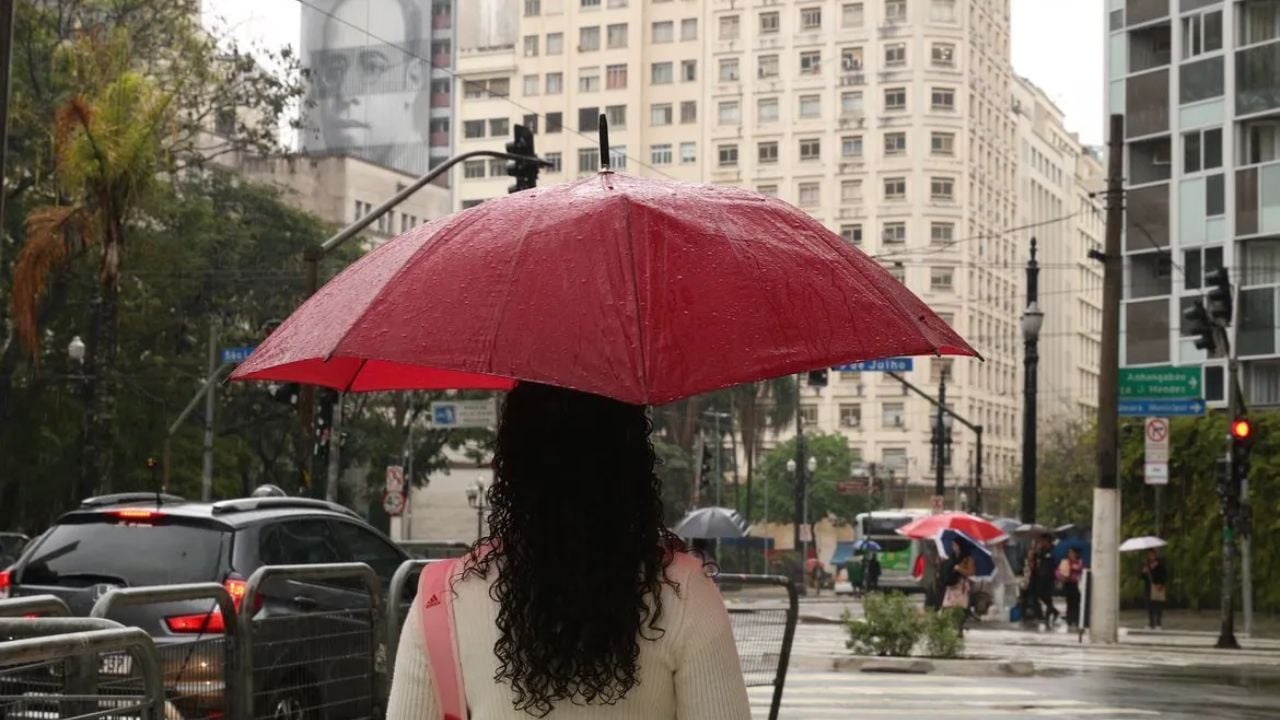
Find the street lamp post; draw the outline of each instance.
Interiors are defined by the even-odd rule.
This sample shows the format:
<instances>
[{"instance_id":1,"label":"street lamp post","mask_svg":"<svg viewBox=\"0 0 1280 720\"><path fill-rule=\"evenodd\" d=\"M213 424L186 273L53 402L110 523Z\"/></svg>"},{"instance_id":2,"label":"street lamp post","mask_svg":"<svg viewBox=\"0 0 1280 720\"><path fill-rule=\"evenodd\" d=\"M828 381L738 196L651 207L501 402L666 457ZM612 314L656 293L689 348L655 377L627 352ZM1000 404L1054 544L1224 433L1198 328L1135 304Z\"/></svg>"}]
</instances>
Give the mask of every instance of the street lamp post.
<instances>
[{"instance_id":1,"label":"street lamp post","mask_svg":"<svg viewBox=\"0 0 1280 720\"><path fill-rule=\"evenodd\" d=\"M800 482L800 478L808 477L808 482L800 492L799 514L801 526L805 528L809 528L809 495L812 485L812 478L817 468L817 458L810 455L803 466L799 466L794 458L787 461L787 471L797 478L797 482ZM808 534L797 532L801 539L799 546L801 553L801 561L802 565L807 559Z\"/></svg>"},{"instance_id":2,"label":"street lamp post","mask_svg":"<svg viewBox=\"0 0 1280 720\"><path fill-rule=\"evenodd\" d=\"M487 489L483 482L476 480L472 485L468 486L465 490L467 500L470 507L476 510L477 516L477 542L483 537L483 533L484 515L491 507L488 501L487 493Z\"/></svg>"},{"instance_id":3,"label":"street lamp post","mask_svg":"<svg viewBox=\"0 0 1280 720\"><path fill-rule=\"evenodd\" d=\"M1036 515L1036 474L1037 452L1036 442L1037 426L1036 416L1038 361L1038 341L1044 318L1037 301L1038 291L1038 265L1036 261L1036 242L1033 237L1031 244L1031 255L1027 265L1027 285L1028 305L1022 317L1022 328L1025 348L1024 371L1024 410L1022 464L1021 519L1024 523L1034 523Z\"/></svg>"}]
</instances>

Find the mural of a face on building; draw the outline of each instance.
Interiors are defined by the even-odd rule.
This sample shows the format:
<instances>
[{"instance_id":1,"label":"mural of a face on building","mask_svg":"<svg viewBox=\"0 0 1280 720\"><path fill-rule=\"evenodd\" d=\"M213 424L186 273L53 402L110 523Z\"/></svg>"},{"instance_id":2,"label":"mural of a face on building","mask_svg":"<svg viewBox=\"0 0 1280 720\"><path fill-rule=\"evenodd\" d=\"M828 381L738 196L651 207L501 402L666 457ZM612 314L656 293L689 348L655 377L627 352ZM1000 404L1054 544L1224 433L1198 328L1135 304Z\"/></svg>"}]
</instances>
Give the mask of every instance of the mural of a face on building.
<instances>
[{"instance_id":1,"label":"mural of a face on building","mask_svg":"<svg viewBox=\"0 0 1280 720\"><path fill-rule=\"evenodd\" d=\"M327 152L344 152L407 172L424 172L427 152L429 64L422 60L429 51L429 30L418 4L426 5L426 0L329 0L321 13L312 13L311 38L305 37L312 87L311 125L314 134L307 146Z\"/></svg>"}]
</instances>

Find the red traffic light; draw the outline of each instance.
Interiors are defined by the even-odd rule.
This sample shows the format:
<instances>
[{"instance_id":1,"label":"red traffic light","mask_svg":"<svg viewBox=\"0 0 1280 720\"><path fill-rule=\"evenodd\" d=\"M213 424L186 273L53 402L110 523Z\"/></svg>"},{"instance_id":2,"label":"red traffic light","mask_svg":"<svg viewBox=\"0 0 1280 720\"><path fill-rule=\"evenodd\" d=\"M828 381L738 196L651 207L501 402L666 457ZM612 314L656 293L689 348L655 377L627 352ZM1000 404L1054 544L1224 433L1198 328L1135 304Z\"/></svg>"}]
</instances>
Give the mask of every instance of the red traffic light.
<instances>
[{"instance_id":1,"label":"red traffic light","mask_svg":"<svg viewBox=\"0 0 1280 720\"><path fill-rule=\"evenodd\" d=\"M1247 418L1238 418L1233 420L1230 426L1230 432L1232 437L1237 440L1246 440L1250 438L1252 433L1252 424Z\"/></svg>"}]
</instances>

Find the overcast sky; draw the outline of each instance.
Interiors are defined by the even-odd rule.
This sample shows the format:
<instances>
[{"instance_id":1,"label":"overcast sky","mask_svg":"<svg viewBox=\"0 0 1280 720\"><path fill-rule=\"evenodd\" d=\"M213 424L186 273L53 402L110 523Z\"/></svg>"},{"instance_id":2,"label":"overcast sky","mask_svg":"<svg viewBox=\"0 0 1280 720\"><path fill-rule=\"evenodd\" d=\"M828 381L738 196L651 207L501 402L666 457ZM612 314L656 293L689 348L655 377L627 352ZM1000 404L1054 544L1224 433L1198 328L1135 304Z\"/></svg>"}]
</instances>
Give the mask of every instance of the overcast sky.
<instances>
[{"instance_id":1,"label":"overcast sky","mask_svg":"<svg viewBox=\"0 0 1280 720\"><path fill-rule=\"evenodd\" d=\"M1104 29L1103 0L1012 0L1012 52L1015 71L1038 84L1065 113L1068 129L1079 133L1083 142L1096 145L1103 144L1103 53ZM297 48L300 10L298 0L205 0L207 24L220 17L242 42L255 42L275 47L287 44Z\"/></svg>"}]
</instances>

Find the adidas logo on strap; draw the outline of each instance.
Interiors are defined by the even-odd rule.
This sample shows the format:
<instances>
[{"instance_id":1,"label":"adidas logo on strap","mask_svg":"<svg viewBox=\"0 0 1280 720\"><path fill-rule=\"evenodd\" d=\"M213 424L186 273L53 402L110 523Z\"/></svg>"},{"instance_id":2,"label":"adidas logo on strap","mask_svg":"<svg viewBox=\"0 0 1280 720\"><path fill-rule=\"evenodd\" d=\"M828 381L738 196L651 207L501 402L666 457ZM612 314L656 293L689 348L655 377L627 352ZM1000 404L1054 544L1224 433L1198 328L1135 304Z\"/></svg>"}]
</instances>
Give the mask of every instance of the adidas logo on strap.
<instances>
[{"instance_id":1,"label":"adidas logo on strap","mask_svg":"<svg viewBox=\"0 0 1280 720\"><path fill-rule=\"evenodd\" d=\"M425 606L427 608L432 608L437 606L441 604L441 601L437 595L434 594L426 601Z\"/></svg>"}]
</instances>

